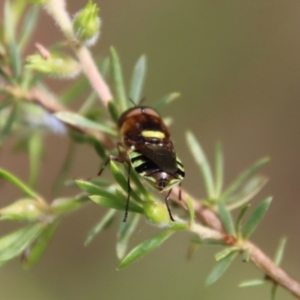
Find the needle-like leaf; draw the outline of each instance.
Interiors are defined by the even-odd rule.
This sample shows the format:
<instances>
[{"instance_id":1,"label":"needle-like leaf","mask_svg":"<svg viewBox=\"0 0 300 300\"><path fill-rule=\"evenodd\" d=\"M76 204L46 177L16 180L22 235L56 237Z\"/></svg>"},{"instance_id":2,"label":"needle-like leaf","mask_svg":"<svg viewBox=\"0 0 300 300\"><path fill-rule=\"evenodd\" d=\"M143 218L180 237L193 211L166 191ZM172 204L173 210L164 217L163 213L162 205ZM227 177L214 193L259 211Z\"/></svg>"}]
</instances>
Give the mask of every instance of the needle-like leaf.
<instances>
[{"instance_id":1,"label":"needle-like leaf","mask_svg":"<svg viewBox=\"0 0 300 300\"><path fill-rule=\"evenodd\" d=\"M110 224L111 224L115 216L116 212L116 210L112 209L110 209L101 219L97 224L90 229L88 233L84 242L84 245L87 246L95 237L98 233L99 233Z\"/></svg>"},{"instance_id":2,"label":"needle-like leaf","mask_svg":"<svg viewBox=\"0 0 300 300\"><path fill-rule=\"evenodd\" d=\"M129 94L129 98L136 104L138 104L141 99L141 94L144 84L146 73L147 67L147 63L146 56L142 55L138 60L135 65L133 72Z\"/></svg>"},{"instance_id":3,"label":"needle-like leaf","mask_svg":"<svg viewBox=\"0 0 300 300\"><path fill-rule=\"evenodd\" d=\"M193 134L191 132L187 132L187 142L190 150L193 155L195 160L201 171L205 184L207 194L209 199L215 198L214 197L214 187L213 178L210 166L205 154L200 145Z\"/></svg>"},{"instance_id":4,"label":"needle-like leaf","mask_svg":"<svg viewBox=\"0 0 300 300\"><path fill-rule=\"evenodd\" d=\"M218 261L216 265L206 280L206 285L210 285L214 283L221 278L221 277L229 267L238 253L237 251L233 251L230 253L222 259Z\"/></svg>"},{"instance_id":5,"label":"needle-like leaf","mask_svg":"<svg viewBox=\"0 0 300 300\"><path fill-rule=\"evenodd\" d=\"M256 228L261 220L262 220L270 205L272 200L272 197L269 197L266 199L257 206L250 216L247 222L244 227L243 232L243 238L247 240Z\"/></svg>"},{"instance_id":6,"label":"needle-like leaf","mask_svg":"<svg viewBox=\"0 0 300 300\"><path fill-rule=\"evenodd\" d=\"M131 220L127 222L121 222L118 234L118 239L116 247L117 255L118 258L121 259L123 258L127 250L129 240L137 226L140 219L140 215L136 214L135 214Z\"/></svg>"},{"instance_id":7,"label":"needle-like leaf","mask_svg":"<svg viewBox=\"0 0 300 300\"><path fill-rule=\"evenodd\" d=\"M104 133L108 134L112 136L116 136L117 135L116 131L112 128L103 124L97 123L86 118L78 114L69 112L58 112L54 114L55 117L64 122L70 125L72 125L90 129L98 130Z\"/></svg>"},{"instance_id":8,"label":"needle-like leaf","mask_svg":"<svg viewBox=\"0 0 300 300\"><path fill-rule=\"evenodd\" d=\"M19 255L37 238L44 228L45 224L38 223L36 224L31 224L26 227L5 236L0 238L0 262L2 262L13 258Z\"/></svg>"},{"instance_id":9,"label":"needle-like leaf","mask_svg":"<svg viewBox=\"0 0 300 300\"><path fill-rule=\"evenodd\" d=\"M215 197L218 199L221 193L223 187L223 183L224 179L223 180L224 172L224 159L223 154L222 147L220 142L217 142L215 148Z\"/></svg>"},{"instance_id":10,"label":"needle-like leaf","mask_svg":"<svg viewBox=\"0 0 300 300\"><path fill-rule=\"evenodd\" d=\"M28 196L33 198L42 200L42 198L34 191L27 185L15 176L7 171L3 169L0 169L0 178L1 178L9 182L10 182L22 190Z\"/></svg>"},{"instance_id":11,"label":"needle-like leaf","mask_svg":"<svg viewBox=\"0 0 300 300\"><path fill-rule=\"evenodd\" d=\"M112 46L111 48L111 60L113 75L114 83L116 90L116 94L118 102L120 105L121 110L124 111L128 108L127 99L124 82L123 78L121 65L119 57L116 51Z\"/></svg>"},{"instance_id":12,"label":"needle-like leaf","mask_svg":"<svg viewBox=\"0 0 300 300\"><path fill-rule=\"evenodd\" d=\"M269 160L269 158L267 157L261 159L254 164L248 169L241 174L225 191L221 196L222 199L226 199L230 196L245 182L259 169L266 164Z\"/></svg>"},{"instance_id":13,"label":"needle-like leaf","mask_svg":"<svg viewBox=\"0 0 300 300\"><path fill-rule=\"evenodd\" d=\"M175 232L172 230L168 230L162 232L155 236L150 238L143 242L132 250L121 262L118 266L117 269L121 269L128 266L145 255L152 251L158 247Z\"/></svg>"},{"instance_id":14,"label":"needle-like leaf","mask_svg":"<svg viewBox=\"0 0 300 300\"><path fill-rule=\"evenodd\" d=\"M236 236L233 220L230 213L227 209L225 205L223 203L219 203L218 206L218 212L223 225L225 229L226 233L232 236Z\"/></svg>"}]
</instances>

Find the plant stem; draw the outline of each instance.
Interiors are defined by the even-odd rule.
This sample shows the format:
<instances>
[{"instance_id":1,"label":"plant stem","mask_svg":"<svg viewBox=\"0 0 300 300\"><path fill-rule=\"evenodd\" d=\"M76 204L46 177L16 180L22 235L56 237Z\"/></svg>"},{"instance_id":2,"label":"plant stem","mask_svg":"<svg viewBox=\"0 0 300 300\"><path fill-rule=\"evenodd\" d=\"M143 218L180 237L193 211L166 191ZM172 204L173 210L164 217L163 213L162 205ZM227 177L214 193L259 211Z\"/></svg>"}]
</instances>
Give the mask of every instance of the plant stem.
<instances>
[{"instance_id":1,"label":"plant stem","mask_svg":"<svg viewBox=\"0 0 300 300\"><path fill-rule=\"evenodd\" d=\"M92 87L97 94L103 106L107 107L109 101L113 99L113 97L109 87L101 75L96 65L88 48L82 44L79 44L75 37L73 29L72 21L68 13L65 8L66 7L65 0L49 0L45 7L48 12L56 22L66 37L70 42L72 48L81 64L82 68Z\"/></svg>"},{"instance_id":2,"label":"plant stem","mask_svg":"<svg viewBox=\"0 0 300 300\"><path fill-rule=\"evenodd\" d=\"M253 263L259 268L263 270L270 278L283 287L288 290L295 296L300 300L300 284L272 261L264 252L250 241L246 241L242 247L250 251L250 258Z\"/></svg>"},{"instance_id":3,"label":"plant stem","mask_svg":"<svg viewBox=\"0 0 300 300\"><path fill-rule=\"evenodd\" d=\"M242 245L236 244L242 250L248 250L250 254L250 260L259 268L271 279L289 291L295 296L300 299L300 283L298 282L289 275L281 268L274 263L260 248L250 241L245 241ZM195 198L190 196L194 206L196 218L209 227L215 230L224 236L224 230L222 226L221 222L219 218L213 211L208 208L201 205ZM184 208L186 204L184 200L186 196L186 192L182 190L182 201L175 200L178 205L179 202ZM174 187L172 191L171 195L173 199L178 199L178 187ZM196 233L201 236L202 232L202 228L198 229L195 227L192 231ZM235 239L232 239L232 246L234 246L236 242Z\"/></svg>"},{"instance_id":4,"label":"plant stem","mask_svg":"<svg viewBox=\"0 0 300 300\"><path fill-rule=\"evenodd\" d=\"M84 72L89 80L91 85L97 94L103 106L107 107L109 101L113 98L109 87L104 80L99 72L90 52L87 47L77 42L74 33L71 19L65 8L65 0L49 0L46 6L46 9L56 22L66 37L70 42L70 44L82 66ZM291 277L281 268L276 265L266 254L250 241L246 241L241 245L237 245L243 250L249 250L250 256L250 260L259 268L271 279L289 291L295 296L300 299L300 284ZM218 239L224 238L224 230L221 221L214 211L209 208L203 206L196 199L191 197L194 205L196 218L207 227L197 224L191 225L190 231L197 233L200 237L209 236L214 236ZM25 98L26 101L36 103L42 106L49 112L56 112L67 110L62 106L40 90L33 88ZM108 149L112 143L102 134L80 128L75 129L89 136L97 137ZM178 187L174 187L172 193L172 198L177 199L178 191ZM175 201L186 209L185 201ZM182 191L183 199L185 199L186 192ZM236 242L232 238L232 245Z\"/></svg>"},{"instance_id":5,"label":"plant stem","mask_svg":"<svg viewBox=\"0 0 300 300\"><path fill-rule=\"evenodd\" d=\"M51 113L62 112L70 111L56 100L54 97L42 90L36 87L31 88L29 91L25 91L15 86L6 85L2 87L7 93L18 99L22 99L28 102L34 103L44 108L47 112ZM94 130L66 124L66 126L70 127L78 132L94 138L101 142L107 149L111 149L114 147L114 143L104 134L101 132Z\"/></svg>"},{"instance_id":6,"label":"plant stem","mask_svg":"<svg viewBox=\"0 0 300 300\"><path fill-rule=\"evenodd\" d=\"M252 242L247 241L241 246L241 250L249 249L250 255L250 260L259 268L264 271L266 275L300 299L300 284L296 281L281 268L278 266ZM197 224L192 225L190 230L203 238L207 229L207 237L215 236L217 240L224 238L224 230L221 221L214 211L204 206L193 197L191 197L195 210L196 218L203 224L210 228L208 228ZM44 107L49 112L54 113L52 112L66 111L66 108L64 107L42 91L34 87L25 98L25 101L36 103ZM110 149L112 144L110 140L101 133L81 128L74 128L77 130L89 136L94 137L96 136L100 139L107 149ZM174 200L186 210L186 204L184 200L187 193L182 189L182 201ZM178 187L174 187L171 194L173 200L178 198Z\"/></svg>"},{"instance_id":7,"label":"plant stem","mask_svg":"<svg viewBox=\"0 0 300 300\"><path fill-rule=\"evenodd\" d=\"M256 266L264 271L266 275L300 299L300 284L279 267L253 243L247 240L242 246L242 250L246 249L250 250L250 259ZM209 227L209 228L196 224L192 225L190 230L205 239L205 231L210 239L213 235L217 239L222 239L224 236L224 230L221 222L219 218L215 213L215 212L206 207L202 206L194 197L191 197L195 210L196 218L203 224ZM25 98L25 101L36 103L44 107L49 112L54 113L52 112L66 111L66 108L64 107L42 91L34 87ZM81 128L73 128L89 136L99 138L108 150L112 147L112 142L104 135L98 132ZM186 192L182 189L182 201L174 200L178 204L179 204L186 210L186 204L184 200L186 197ZM178 187L174 187L171 194L173 199L178 199Z\"/></svg>"}]
</instances>

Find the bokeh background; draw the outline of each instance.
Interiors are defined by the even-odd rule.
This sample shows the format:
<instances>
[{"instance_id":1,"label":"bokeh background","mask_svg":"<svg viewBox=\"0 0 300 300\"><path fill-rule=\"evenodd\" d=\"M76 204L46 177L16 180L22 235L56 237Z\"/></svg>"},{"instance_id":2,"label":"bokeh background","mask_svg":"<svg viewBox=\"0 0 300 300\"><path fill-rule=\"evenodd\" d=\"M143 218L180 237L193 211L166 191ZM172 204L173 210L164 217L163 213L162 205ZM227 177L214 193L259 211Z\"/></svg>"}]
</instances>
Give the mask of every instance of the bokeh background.
<instances>
[{"instance_id":1,"label":"bokeh background","mask_svg":"<svg viewBox=\"0 0 300 300\"><path fill-rule=\"evenodd\" d=\"M182 98L160 112L165 116L172 116L174 123L171 128L177 151L186 166L186 178L183 186L193 194L201 198L204 194L203 184L185 141L185 132L191 128L212 160L214 143L219 140L224 144L226 165L226 183L230 183L241 171L258 159L266 155L271 156L271 162L261 171L271 179L264 191L254 199L256 204L270 194L275 197L267 215L252 238L267 253L272 256L280 238L285 235L289 237L285 256L282 266L295 277L300 279L299 257L300 195L300 11L300 1L258 0L249 1L227 0L189 0L115 1L99 0L103 25L101 39L92 50L96 57L108 55L110 45L115 46L121 56L125 77L128 84L135 61L143 52L147 55L149 67L144 94L149 105L162 96L173 91L182 92ZM59 228L43 258L37 266L28 271L23 271L16 259L0 270L0 297L5 300L102 299L217 299L269 299L269 286L258 288L240 289L236 285L243 280L263 277L262 273L250 264L244 264L237 260L223 278L212 287L204 288L204 281L214 264L213 254L219 249L208 247L199 250L191 261L187 261L186 256L189 234L181 233L173 237L157 250L125 270L115 271L118 262L115 254L116 226L102 234L87 248L83 248L83 240L88 230L104 212L100 207L92 205L65 219ZM67 149L67 137L48 136L46 147L48 151L43 163L38 191L50 199L51 187L59 170ZM74 159L73 178L89 178L98 172L99 159L88 146L80 146ZM26 180L28 174L28 162L26 156L12 154L10 141L2 152L0 159L1 165ZM42 12L33 42L37 41L47 46L61 39L61 34L48 15ZM132 246L155 233L157 229L151 228L142 221L132 240ZM1 186L1 201L7 203L16 199L19 191L6 184ZM68 9L72 15L81 8L85 1L68 1ZM69 82L50 80L48 84L59 93ZM280 288L276 299L286 300L294 298ZM6 230L10 225L3 222L1 230ZM28 51L33 52L33 45Z\"/></svg>"}]
</instances>

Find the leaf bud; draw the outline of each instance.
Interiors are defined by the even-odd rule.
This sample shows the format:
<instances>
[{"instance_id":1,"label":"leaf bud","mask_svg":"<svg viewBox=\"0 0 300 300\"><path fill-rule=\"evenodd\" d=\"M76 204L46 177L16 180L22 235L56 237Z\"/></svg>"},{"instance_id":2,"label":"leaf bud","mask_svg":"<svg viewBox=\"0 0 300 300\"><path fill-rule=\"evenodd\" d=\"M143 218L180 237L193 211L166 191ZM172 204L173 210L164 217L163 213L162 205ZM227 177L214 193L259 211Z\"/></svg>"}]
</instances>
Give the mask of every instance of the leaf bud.
<instances>
[{"instance_id":1,"label":"leaf bud","mask_svg":"<svg viewBox=\"0 0 300 300\"><path fill-rule=\"evenodd\" d=\"M86 44L87 46L91 46L95 44L99 36L100 32L101 21L98 15L99 7L91 0L89 0L85 7L77 13L75 14L73 22L73 28L76 38L80 41Z\"/></svg>"},{"instance_id":2,"label":"leaf bud","mask_svg":"<svg viewBox=\"0 0 300 300\"><path fill-rule=\"evenodd\" d=\"M26 221L33 221L42 219L45 214L45 207L43 207L40 203L33 199L22 199L18 201L17 201L10 205L1 209L0 210L0 220Z\"/></svg>"},{"instance_id":3,"label":"leaf bud","mask_svg":"<svg viewBox=\"0 0 300 300\"><path fill-rule=\"evenodd\" d=\"M61 53L51 53L47 56L41 54L37 54L31 55L26 58L26 68L32 70L38 71L47 75L63 78L73 78L80 73L81 67L77 61L71 57Z\"/></svg>"},{"instance_id":4,"label":"leaf bud","mask_svg":"<svg viewBox=\"0 0 300 300\"><path fill-rule=\"evenodd\" d=\"M151 201L148 201L143 204L144 214L146 218L150 223L159 227L168 227L172 225L168 211L166 207L163 203Z\"/></svg>"}]
</instances>

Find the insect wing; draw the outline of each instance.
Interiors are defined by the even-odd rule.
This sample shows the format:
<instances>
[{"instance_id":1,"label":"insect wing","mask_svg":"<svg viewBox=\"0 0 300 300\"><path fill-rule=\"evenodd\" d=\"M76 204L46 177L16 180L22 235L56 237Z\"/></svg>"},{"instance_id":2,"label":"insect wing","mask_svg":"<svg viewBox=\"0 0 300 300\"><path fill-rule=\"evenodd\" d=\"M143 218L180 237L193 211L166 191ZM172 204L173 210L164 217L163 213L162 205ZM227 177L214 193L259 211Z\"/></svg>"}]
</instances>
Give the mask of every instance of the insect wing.
<instances>
[{"instance_id":1,"label":"insect wing","mask_svg":"<svg viewBox=\"0 0 300 300\"><path fill-rule=\"evenodd\" d=\"M169 173L175 173L177 172L177 168L176 157L175 152L171 149L163 146L155 145L146 145L142 147L139 147L138 151L145 156L151 161L157 165L162 171Z\"/></svg>"}]
</instances>

